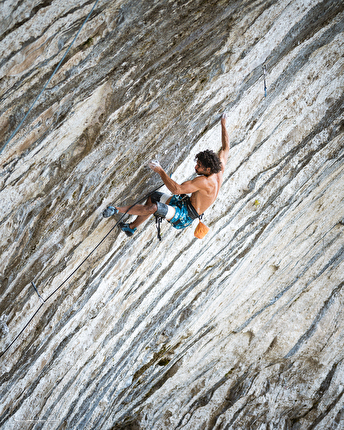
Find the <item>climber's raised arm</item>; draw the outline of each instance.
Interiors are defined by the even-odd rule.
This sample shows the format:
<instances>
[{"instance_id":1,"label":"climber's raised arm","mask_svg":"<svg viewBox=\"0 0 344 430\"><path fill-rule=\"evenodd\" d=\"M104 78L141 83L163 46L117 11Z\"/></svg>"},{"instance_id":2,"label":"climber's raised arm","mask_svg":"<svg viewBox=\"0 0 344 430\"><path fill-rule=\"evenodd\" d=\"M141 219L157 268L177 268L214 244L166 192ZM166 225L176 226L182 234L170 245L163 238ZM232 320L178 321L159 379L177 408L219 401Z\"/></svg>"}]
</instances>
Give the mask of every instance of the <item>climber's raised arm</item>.
<instances>
[{"instance_id":1,"label":"climber's raised arm","mask_svg":"<svg viewBox=\"0 0 344 430\"><path fill-rule=\"evenodd\" d=\"M222 147L218 154L221 162L222 164L222 171L224 171L225 166L227 162L229 154L230 146L229 136L226 127L226 121L227 115L224 113L221 118L221 131L222 143Z\"/></svg>"}]
</instances>

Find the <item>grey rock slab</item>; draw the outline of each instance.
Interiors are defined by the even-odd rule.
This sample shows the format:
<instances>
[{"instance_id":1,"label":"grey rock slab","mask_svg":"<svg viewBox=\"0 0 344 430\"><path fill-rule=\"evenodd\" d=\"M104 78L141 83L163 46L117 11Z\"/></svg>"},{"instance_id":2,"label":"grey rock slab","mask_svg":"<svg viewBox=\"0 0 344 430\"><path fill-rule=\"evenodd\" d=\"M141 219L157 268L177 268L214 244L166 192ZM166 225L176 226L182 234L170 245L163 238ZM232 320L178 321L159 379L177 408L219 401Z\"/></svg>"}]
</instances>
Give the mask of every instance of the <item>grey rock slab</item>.
<instances>
[{"instance_id":1,"label":"grey rock slab","mask_svg":"<svg viewBox=\"0 0 344 430\"><path fill-rule=\"evenodd\" d=\"M344 99L344 3L335 0L227 1L158 1L100 0L59 69L12 140L6 142L52 74L95 2L41 1L30 2L2 2L0 33L0 176L0 332L1 344L0 425L2 429L286 429L341 429L344 425L343 307ZM193 236L194 226L179 232L163 222L161 243L157 241L154 222L150 219L129 239L115 226L117 216L104 220L101 212L110 204L129 205L160 185L160 178L147 167L149 161L156 158L177 183L189 179L194 171L194 156L206 147L218 151L221 145L220 116L226 110L231 150L220 195L204 216L210 231L201 242Z\"/></svg>"}]
</instances>

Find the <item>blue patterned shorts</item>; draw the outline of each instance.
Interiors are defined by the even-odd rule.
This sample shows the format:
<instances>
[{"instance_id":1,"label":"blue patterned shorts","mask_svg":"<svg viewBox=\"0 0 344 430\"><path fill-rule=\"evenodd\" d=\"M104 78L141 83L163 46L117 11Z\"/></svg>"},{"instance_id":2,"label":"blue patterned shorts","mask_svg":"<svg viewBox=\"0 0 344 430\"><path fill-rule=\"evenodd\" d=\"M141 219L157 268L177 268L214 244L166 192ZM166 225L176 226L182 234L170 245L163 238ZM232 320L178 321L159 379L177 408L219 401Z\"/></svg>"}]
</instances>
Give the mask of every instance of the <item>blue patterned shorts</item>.
<instances>
[{"instance_id":1,"label":"blue patterned shorts","mask_svg":"<svg viewBox=\"0 0 344 430\"><path fill-rule=\"evenodd\" d=\"M168 205L174 207L176 212L172 219L168 221L174 228L178 229L182 229L187 227L192 224L193 220L189 215L186 202L181 195L173 195L171 200Z\"/></svg>"},{"instance_id":2,"label":"blue patterned shorts","mask_svg":"<svg viewBox=\"0 0 344 430\"><path fill-rule=\"evenodd\" d=\"M152 203L157 203L158 207L157 213L156 211L154 215L159 216L164 218L167 214L169 205L175 209L175 214L172 219L168 221L174 228L178 229L182 229L187 227L192 224L193 220L200 217L196 211L193 207L188 196L184 194L182 195L176 195L170 196L157 191L155 191L150 195ZM171 201L167 204L165 203L171 196Z\"/></svg>"}]
</instances>

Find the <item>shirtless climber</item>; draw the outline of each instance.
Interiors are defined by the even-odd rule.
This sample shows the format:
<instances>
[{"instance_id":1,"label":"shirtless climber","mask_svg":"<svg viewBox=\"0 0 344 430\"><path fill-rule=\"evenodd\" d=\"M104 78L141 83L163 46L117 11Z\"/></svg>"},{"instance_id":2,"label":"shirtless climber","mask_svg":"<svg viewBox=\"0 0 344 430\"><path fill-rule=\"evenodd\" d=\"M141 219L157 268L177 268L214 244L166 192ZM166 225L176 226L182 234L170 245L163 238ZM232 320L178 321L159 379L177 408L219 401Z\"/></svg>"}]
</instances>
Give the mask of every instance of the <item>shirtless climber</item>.
<instances>
[{"instance_id":1,"label":"shirtless climber","mask_svg":"<svg viewBox=\"0 0 344 430\"><path fill-rule=\"evenodd\" d=\"M190 225L194 219L198 218L216 199L223 181L223 173L228 158L230 146L228 133L226 129L226 114L223 114L221 119L222 139L222 147L217 156L212 150L206 150L197 154L195 170L198 176L191 180L185 182L180 185L170 178L158 162L150 162L149 167L160 175L165 185L173 195L172 196L158 192L153 192L148 199L145 205L138 204L132 207L129 206L117 207L108 206L103 213L103 217L108 217L117 213L126 213L139 216L130 224L122 223L118 224L127 236L132 236L138 227L153 214L159 217L165 218L171 225L177 229L182 229ZM191 194L191 196L186 196L186 194Z\"/></svg>"}]
</instances>

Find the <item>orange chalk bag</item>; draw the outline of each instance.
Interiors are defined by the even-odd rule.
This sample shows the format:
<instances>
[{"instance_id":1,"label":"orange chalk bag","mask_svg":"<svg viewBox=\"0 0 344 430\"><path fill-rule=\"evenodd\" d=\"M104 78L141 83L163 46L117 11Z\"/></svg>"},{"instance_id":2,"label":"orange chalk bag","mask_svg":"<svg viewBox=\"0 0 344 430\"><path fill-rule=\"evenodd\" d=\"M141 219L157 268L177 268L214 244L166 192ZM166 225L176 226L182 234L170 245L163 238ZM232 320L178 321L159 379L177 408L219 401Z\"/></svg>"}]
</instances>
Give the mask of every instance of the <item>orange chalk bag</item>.
<instances>
[{"instance_id":1,"label":"orange chalk bag","mask_svg":"<svg viewBox=\"0 0 344 430\"><path fill-rule=\"evenodd\" d=\"M194 232L194 236L199 239L203 239L205 236L209 231L209 227L206 226L201 220L201 218L199 218L199 222Z\"/></svg>"}]
</instances>

